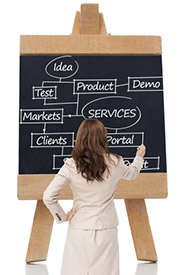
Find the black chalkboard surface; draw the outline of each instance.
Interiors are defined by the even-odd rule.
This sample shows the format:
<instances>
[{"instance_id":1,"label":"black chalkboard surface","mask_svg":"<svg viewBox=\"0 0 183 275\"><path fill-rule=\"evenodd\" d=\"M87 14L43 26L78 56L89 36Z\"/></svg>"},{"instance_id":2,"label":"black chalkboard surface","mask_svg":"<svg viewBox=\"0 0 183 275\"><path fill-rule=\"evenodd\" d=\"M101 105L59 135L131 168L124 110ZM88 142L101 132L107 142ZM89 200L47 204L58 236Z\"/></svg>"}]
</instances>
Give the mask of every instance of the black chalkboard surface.
<instances>
[{"instance_id":1,"label":"black chalkboard surface","mask_svg":"<svg viewBox=\"0 0 183 275\"><path fill-rule=\"evenodd\" d=\"M138 146L143 142L146 146L146 153L141 173L152 173L166 172L166 159L164 113L162 66L161 55L142 56L138 55L129 56L125 55L116 56L112 55L83 56L69 55L54 56L42 55L40 56L20 56L20 101L19 106L20 110L19 119L19 174L56 174L64 162L65 158L70 157L75 143L77 130L82 121L87 118L97 118L104 124L108 132L109 151L123 156L125 162L128 166L133 160Z\"/></svg>"}]
</instances>

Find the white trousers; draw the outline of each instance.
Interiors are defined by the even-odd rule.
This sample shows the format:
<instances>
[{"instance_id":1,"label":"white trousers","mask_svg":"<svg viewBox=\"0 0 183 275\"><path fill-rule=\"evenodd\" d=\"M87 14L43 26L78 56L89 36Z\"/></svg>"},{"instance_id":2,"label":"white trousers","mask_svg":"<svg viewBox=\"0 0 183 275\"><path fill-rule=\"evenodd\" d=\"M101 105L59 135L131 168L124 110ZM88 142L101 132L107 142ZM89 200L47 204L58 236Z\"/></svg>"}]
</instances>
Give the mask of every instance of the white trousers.
<instances>
[{"instance_id":1,"label":"white trousers","mask_svg":"<svg viewBox=\"0 0 183 275\"><path fill-rule=\"evenodd\" d=\"M61 271L61 275L119 275L119 256L118 233L118 228L116 227L108 229L79 229L68 227L68 229L63 254Z\"/></svg>"}]
</instances>

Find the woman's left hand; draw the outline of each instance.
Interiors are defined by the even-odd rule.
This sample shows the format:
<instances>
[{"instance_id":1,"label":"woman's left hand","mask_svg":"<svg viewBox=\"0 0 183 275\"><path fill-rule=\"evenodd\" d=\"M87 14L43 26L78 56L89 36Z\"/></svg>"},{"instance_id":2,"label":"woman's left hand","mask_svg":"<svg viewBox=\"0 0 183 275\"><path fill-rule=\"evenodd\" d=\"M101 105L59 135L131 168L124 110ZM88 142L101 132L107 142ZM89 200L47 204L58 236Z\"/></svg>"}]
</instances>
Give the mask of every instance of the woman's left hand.
<instances>
[{"instance_id":1,"label":"woman's left hand","mask_svg":"<svg viewBox=\"0 0 183 275\"><path fill-rule=\"evenodd\" d=\"M74 215L78 210L78 208L73 208L75 209L72 208L67 214L66 220L64 221L70 221Z\"/></svg>"}]
</instances>

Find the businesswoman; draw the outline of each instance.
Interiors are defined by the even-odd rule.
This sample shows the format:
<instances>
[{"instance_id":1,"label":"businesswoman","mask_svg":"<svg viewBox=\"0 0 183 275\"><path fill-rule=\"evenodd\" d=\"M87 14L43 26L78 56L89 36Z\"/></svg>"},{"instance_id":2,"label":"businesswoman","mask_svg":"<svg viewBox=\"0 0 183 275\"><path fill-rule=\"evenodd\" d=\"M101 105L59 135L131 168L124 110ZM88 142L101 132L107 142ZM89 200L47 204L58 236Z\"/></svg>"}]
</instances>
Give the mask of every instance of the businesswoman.
<instances>
[{"instance_id":1,"label":"businesswoman","mask_svg":"<svg viewBox=\"0 0 183 275\"><path fill-rule=\"evenodd\" d=\"M113 198L118 180L121 179L131 180L137 177L143 165L143 157L145 154L145 146L142 144L138 149L135 157L131 165L127 166L124 164L123 157L116 154L112 154L108 150L107 131L103 124L97 119L86 119L81 124L77 132L76 143L72 151L72 157L65 160L64 164L44 192L43 197L44 202L58 224L68 221L69 224L64 249L62 262L61 275L119 275L119 262L118 227L119 222ZM68 183L73 193L73 208L66 214L57 199L61 191Z\"/></svg>"}]
</instances>

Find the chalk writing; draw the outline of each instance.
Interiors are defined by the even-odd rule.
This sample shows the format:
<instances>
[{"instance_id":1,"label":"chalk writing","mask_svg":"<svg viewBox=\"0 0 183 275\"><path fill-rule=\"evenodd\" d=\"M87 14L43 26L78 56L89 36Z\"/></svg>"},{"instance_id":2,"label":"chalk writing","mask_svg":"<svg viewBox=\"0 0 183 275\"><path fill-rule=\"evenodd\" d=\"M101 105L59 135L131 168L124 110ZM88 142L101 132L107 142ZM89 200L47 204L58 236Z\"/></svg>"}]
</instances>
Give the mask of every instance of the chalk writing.
<instances>
[{"instance_id":1,"label":"chalk writing","mask_svg":"<svg viewBox=\"0 0 183 275\"><path fill-rule=\"evenodd\" d=\"M128 77L128 92L132 92L149 91L162 91L163 87L162 86L162 77Z\"/></svg>"},{"instance_id":2,"label":"chalk writing","mask_svg":"<svg viewBox=\"0 0 183 275\"><path fill-rule=\"evenodd\" d=\"M56 173L71 154L76 141L76 133L82 121L87 118L94 118L100 120L107 129L107 138L109 150L123 156L126 165L130 165L134 158L138 146L144 143L147 148L147 153L144 159L142 172L166 172L165 141L163 107L163 81L161 69L161 56L95 56L91 55L81 56L70 55L50 56L21 56L21 63L20 113L19 118L20 125L19 154L19 173L38 174Z\"/></svg>"},{"instance_id":3,"label":"chalk writing","mask_svg":"<svg viewBox=\"0 0 183 275\"><path fill-rule=\"evenodd\" d=\"M74 79L74 94L77 93L82 93L86 94L88 93L92 94L97 93L116 93L116 79L112 80L108 80L98 79L94 80L90 79L86 80L79 79Z\"/></svg>"}]
</instances>

